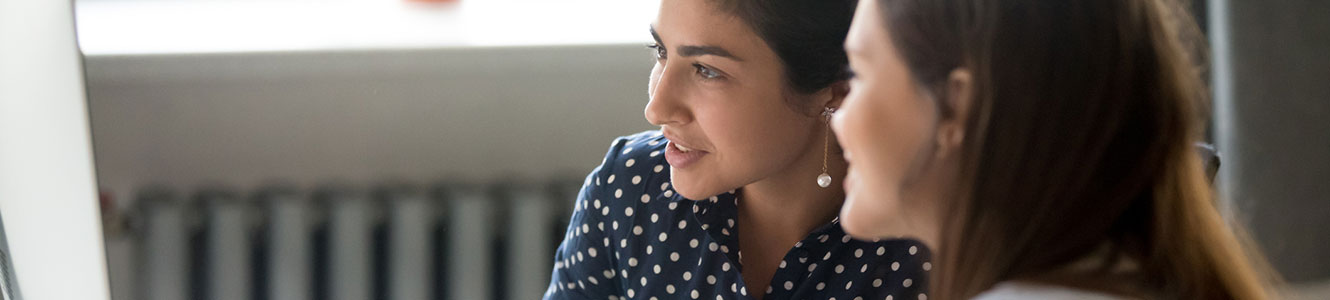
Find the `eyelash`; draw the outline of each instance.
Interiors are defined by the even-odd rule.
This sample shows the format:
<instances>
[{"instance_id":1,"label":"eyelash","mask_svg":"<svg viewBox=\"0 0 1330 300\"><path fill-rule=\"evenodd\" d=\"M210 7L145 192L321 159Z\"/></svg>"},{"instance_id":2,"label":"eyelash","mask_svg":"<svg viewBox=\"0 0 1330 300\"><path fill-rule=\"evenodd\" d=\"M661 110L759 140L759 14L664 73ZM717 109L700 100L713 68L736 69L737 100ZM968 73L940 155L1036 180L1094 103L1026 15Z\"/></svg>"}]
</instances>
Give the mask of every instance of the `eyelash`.
<instances>
[{"instance_id":1,"label":"eyelash","mask_svg":"<svg viewBox=\"0 0 1330 300\"><path fill-rule=\"evenodd\" d=\"M650 49L654 52L653 56L658 60L664 60L666 57L666 49L658 43L653 43L645 46Z\"/></svg>"},{"instance_id":2,"label":"eyelash","mask_svg":"<svg viewBox=\"0 0 1330 300\"><path fill-rule=\"evenodd\" d=\"M716 71L702 64L698 63L693 63L692 65L695 69L695 73L699 75L702 79L706 80L710 80L721 79L722 76Z\"/></svg>"},{"instance_id":3,"label":"eyelash","mask_svg":"<svg viewBox=\"0 0 1330 300\"><path fill-rule=\"evenodd\" d=\"M722 79L723 76L718 72L710 67L707 66L700 63L693 63L692 65L695 70L695 74L705 80L713 80ZM654 57L658 60L665 60L667 56L666 48L657 43L653 43L646 46L649 49L654 50Z\"/></svg>"}]
</instances>

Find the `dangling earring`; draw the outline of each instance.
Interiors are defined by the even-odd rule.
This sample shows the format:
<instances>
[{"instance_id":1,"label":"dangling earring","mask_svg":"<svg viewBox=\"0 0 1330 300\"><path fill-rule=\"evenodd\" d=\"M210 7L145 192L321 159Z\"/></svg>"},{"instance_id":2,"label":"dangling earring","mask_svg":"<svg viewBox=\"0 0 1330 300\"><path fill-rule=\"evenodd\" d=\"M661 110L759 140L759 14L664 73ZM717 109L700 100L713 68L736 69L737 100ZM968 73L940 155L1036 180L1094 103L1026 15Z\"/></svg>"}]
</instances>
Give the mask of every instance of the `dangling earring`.
<instances>
[{"instance_id":1,"label":"dangling earring","mask_svg":"<svg viewBox=\"0 0 1330 300\"><path fill-rule=\"evenodd\" d=\"M816 182L820 187L825 188L829 187L832 182L832 178L828 173L829 140L830 132L830 125L829 123L833 113L836 111L836 108L830 107L825 107L822 113L825 121L826 128L824 136L824 158L822 168L822 173L817 177Z\"/></svg>"}]
</instances>

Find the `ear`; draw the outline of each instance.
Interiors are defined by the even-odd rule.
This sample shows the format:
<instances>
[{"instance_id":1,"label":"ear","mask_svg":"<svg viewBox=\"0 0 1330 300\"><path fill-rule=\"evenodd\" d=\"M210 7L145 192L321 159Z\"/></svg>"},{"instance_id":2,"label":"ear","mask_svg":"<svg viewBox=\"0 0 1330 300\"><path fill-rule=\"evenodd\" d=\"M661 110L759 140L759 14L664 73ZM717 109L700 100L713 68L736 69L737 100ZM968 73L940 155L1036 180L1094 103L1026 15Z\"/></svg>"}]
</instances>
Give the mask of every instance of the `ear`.
<instances>
[{"instance_id":1,"label":"ear","mask_svg":"<svg viewBox=\"0 0 1330 300\"><path fill-rule=\"evenodd\" d=\"M845 98L849 92L849 82L842 80L834 83L820 91L817 98L819 101L817 102L816 113L820 114L825 107L838 108L842 105Z\"/></svg>"},{"instance_id":2,"label":"ear","mask_svg":"<svg viewBox=\"0 0 1330 300\"><path fill-rule=\"evenodd\" d=\"M945 99L937 99L943 102L944 109L947 113L942 114L938 124L937 137L939 154L944 155L955 152L964 141L966 128L965 124L971 112L973 98L973 79L969 69L957 68L950 73L947 81Z\"/></svg>"}]
</instances>

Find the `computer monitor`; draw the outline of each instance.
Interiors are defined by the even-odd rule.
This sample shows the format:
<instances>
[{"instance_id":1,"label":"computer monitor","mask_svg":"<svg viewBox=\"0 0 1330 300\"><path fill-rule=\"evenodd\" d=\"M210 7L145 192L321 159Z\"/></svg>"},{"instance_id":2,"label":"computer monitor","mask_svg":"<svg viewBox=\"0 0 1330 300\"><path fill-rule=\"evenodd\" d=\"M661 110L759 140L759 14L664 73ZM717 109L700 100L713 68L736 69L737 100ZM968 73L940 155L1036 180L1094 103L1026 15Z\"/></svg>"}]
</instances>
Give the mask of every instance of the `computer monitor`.
<instances>
[{"instance_id":1,"label":"computer monitor","mask_svg":"<svg viewBox=\"0 0 1330 300\"><path fill-rule=\"evenodd\" d=\"M76 42L72 0L0 0L0 222L3 222L0 249L3 299L109 299L107 275L93 167L93 158L81 55Z\"/></svg>"}]
</instances>

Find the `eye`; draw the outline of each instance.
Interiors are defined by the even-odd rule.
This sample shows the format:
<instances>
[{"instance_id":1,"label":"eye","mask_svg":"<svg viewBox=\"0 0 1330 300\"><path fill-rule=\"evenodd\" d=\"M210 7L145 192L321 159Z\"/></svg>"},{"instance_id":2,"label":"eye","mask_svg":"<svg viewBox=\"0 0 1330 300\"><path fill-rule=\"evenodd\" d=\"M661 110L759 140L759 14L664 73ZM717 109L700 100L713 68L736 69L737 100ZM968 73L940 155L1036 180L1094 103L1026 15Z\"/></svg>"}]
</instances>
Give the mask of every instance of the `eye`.
<instances>
[{"instance_id":1,"label":"eye","mask_svg":"<svg viewBox=\"0 0 1330 300\"><path fill-rule=\"evenodd\" d=\"M716 79L721 77L721 74L707 66L703 65L699 63L694 63L693 65L696 70L696 73L704 79Z\"/></svg>"},{"instance_id":2,"label":"eye","mask_svg":"<svg viewBox=\"0 0 1330 300\"><path fill-rule=\"evenodd\" d=\"M654 53L655 58L658 60L662 60L666 59L666 48L661 45L657 43L653 43L646 46L647 48L651 49Z\"/></svg>"}]
</instances>

